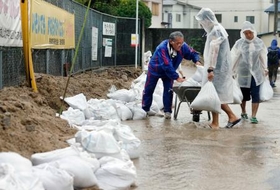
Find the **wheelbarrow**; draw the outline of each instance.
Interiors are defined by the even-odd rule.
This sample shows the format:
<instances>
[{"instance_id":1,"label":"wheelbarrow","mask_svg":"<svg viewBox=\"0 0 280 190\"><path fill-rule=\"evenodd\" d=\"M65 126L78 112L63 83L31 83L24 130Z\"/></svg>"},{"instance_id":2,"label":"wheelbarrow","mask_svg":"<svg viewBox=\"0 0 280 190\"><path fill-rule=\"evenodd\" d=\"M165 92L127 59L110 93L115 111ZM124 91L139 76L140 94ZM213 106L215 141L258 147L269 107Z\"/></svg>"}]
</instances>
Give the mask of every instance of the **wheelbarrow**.
<instances>
[{"instance_id":1,"label":"wheelbarrow","mask_svg":"<svg viewBox=\"0 0 280 190\"><path fill-rule=\"evenodd\" d=\"M174 86L173 88L173 92L176 94L175 101L174 115L174 119L177 119L178 114L180 109L181 103L186 102L188 105L190 109L191 114L193 115L192 120L196 122L199 122L200 120L200 114L202 114L202 110L195 110L191 108L191 104L199 92L201 88L200 86ZM209 121L211 119L209 110L208 112L207 110L208 118Z\"/></svg>"}]
</instances>

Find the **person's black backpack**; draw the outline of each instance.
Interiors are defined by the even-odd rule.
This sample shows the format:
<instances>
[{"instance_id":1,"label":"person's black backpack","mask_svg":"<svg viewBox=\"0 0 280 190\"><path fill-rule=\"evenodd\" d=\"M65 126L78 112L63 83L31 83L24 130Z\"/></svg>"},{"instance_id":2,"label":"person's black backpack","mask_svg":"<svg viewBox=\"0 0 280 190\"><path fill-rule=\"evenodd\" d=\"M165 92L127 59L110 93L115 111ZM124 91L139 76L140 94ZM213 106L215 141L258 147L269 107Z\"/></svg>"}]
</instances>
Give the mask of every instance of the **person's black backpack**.
<instances>
[{"instance_id":1,"label":"person's black backpack","mask_svg":"<svg viewBox=\"0 0 280 190\"><path fill-rule=\"evenodd\" d=\"M268 52L267 56L268 60L269 63L274 64L278 63L279 58L278 60L278 54L279 48L278 47L275 49L268 48Z\"/></svg>"}]
</instances>

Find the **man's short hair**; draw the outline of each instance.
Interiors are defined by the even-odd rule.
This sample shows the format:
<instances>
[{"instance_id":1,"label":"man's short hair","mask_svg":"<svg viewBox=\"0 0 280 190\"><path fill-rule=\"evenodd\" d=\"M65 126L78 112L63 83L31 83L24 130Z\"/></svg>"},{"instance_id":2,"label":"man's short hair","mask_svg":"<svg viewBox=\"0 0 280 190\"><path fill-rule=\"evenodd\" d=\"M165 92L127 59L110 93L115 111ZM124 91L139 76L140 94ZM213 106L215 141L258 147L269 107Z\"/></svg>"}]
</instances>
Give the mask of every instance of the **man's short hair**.
<instances>
[{"instance_id":1,"label":"man's short hair","mask_svg":"<svg viewBox=\"0 0 280 190\"><path fill-rule=\"evenodd\" d=\"M184 34L183 36L182 32L178 31L176 31L172 32L169 36L169 39L173 41L174 40L178 37L183 38L184 38Z\"/></svg>"}]
</instances>

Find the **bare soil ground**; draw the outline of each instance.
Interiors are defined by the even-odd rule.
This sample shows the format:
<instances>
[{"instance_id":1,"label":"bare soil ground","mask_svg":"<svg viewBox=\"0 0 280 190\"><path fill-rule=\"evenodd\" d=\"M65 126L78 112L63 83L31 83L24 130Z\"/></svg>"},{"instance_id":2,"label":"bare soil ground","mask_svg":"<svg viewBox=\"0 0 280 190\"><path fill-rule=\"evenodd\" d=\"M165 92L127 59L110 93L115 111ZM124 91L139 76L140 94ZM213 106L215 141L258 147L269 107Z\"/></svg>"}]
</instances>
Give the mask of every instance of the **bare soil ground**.
<instances>
[{"instance_id":1,"label":"bare soil ground","mask_svg":"<svg viewBox=\"0 0 280 190\"><path fill-rule=\"evenodd\" d=\"M67 89L66 85L68 77L45 75L47 74L36 74L36 81L38 92L33 92L32 88L25 85L17 87L5 87L0 92L0 151L3 152L9 151L16 152L29 159L31 155L35 153L44 152L66 147L68 146L65 140L72 138L77 131L69 127L67 122L55 116L61 109L66 110L68 106L60 100L66 90L65 98L82 93L88 98L105 98L111 85L115 85L119 89L129 89L132 81L138 77L143 71L132 67L123 67L121 68L105 68L101 70L91 71L75 75L70 77Z\"/></svg>"}]
</instances>

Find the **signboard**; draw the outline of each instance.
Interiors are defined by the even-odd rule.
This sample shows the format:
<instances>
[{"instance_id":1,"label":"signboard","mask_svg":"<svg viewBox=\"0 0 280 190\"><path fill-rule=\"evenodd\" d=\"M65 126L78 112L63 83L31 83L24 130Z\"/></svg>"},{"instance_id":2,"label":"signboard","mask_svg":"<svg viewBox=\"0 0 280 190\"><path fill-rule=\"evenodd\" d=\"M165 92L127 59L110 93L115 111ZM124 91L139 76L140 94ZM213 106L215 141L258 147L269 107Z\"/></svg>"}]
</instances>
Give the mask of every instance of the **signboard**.
<instances>
[{"instance_id":1,"label":"signboard","mask_svg":"<svg viewBox=\"0 0 280 190\"><path fill-rule=\"evenodd\" d=\"M98 28L94 27L92 27L92 59L93 61L97 61L98 49Z\"/></svg>"},{"instance_id":2,"label":"signboard","mask_svg":"<svg viewBox=\"0 0 280 190\"><path fill-rule=\"evenodd\" d=\"M21 23L20 16L21 18L20 9L20 4L19 0L9 0L3 1L5 0L0 0L0 46L20 47L24 46L22 44L22 34Z\"/></svg>"},{"instance_id":3,"label":"signboard","mask_svg":"<svg viewBox=\"0 0 280 190\"><path fill-rule=\"evenodd\" d=\"M131 35L131 47L135 47L137 42L137 46L139 46L139 41L137 37L138 36L140 35L132 34Z\"/></svg>"},{"instance_id":4,"label":"signboard","mask_svg":"<svg viewBox=\"0 0 280 190\"><path fill-rule=\"evenodd\" d=\"M114 23L104 22L103 23L103 35L115 36L115 24Z\"/></svg>"},{"instance_id":5,"label":"signboard","mask_svg":"<svg viewBox=\"0 0 280 190\"><path fill-rule=\"evenodd\" d=\"M48 48L57 49L70 49L75 48L75 44L74 15L68 12L42 0L31 0L31 17L30 21L31 33L31 47L38 49Z\"/></svg>"},{"instance_id":6,"label":"signboard","mask_svg":"<svg viewBox=\"0 0 280 190\"><path fill-rule=\"evenodd\" d=\"M113 40L108 38L103 38L103 46L105 46L105 52L104 57L112 57L112 44Z\"/></svg>"}]
</instances>

